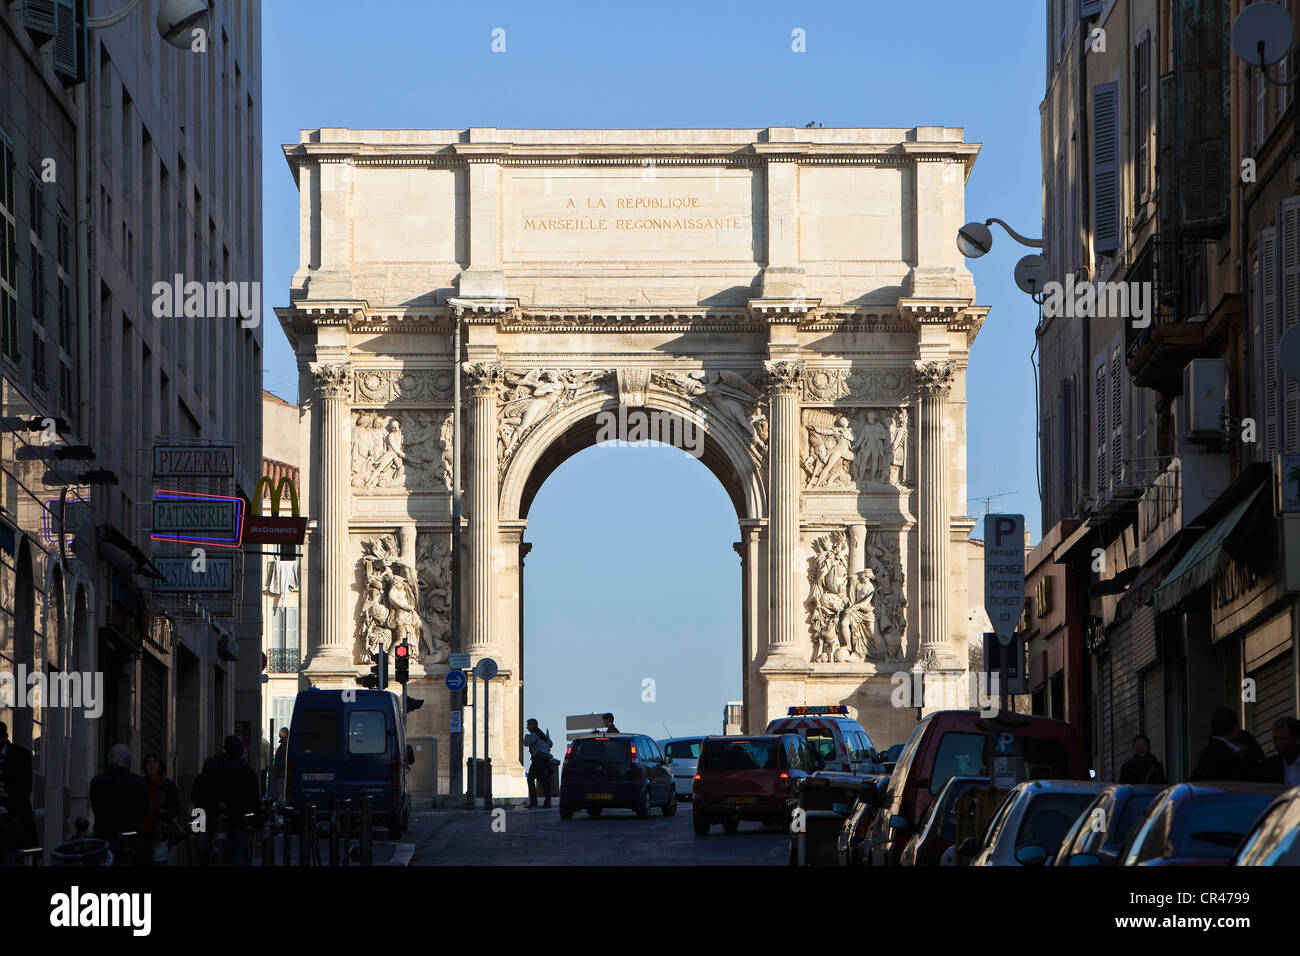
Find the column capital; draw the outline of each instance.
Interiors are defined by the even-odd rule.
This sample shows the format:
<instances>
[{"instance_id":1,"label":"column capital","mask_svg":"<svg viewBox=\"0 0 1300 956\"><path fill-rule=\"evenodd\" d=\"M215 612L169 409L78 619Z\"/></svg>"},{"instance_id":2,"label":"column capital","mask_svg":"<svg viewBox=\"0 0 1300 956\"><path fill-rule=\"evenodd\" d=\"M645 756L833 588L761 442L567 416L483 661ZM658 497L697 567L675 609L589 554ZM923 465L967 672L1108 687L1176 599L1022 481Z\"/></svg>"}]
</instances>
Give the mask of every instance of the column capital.
<instances>
[{"instance_id":1,"label":"column capital","mask_svg":"<svg viewBox=\"0 0 1300 956\"><path fill-rule=\"evenodd\" d=\"M785 360L765 362L765 368L768 388L774 394L798 394L801 390L805 366L804 362Z\"/></svg>"},{"instance_id":2,"label":"column capital","mask_svg":"<svg viewBox=\"0 0 1300 956\"><path fill-rule=\"evenodd\" d=\"M464 362L463 369L467 377L467 386L472 396L481 398L488 397L494 397L503 381L503 366L497 362Z\"/></svg>"},{"instance_id":3,"label":"column capital","mask_svg":"<svg viewBox=\"0 0 1300 956\"><path fill-rule=\"evenodd\" d=\"M353 384L353 366L347 362L334 364L311 363L310 368L314 384L324 398L350 398Z\"/></svg>"},{"instance_id":4,"label":"column capital","mask_svg":"<svg viewBox=\"0 0 1300 956\"><path fill-rule=\"evenodd\" d=\"M919 362L914 368L914 385L918 396L933 395L945 398L953 386L956 369L955 363L945 361Z\"/></svg>"}]
</instances>

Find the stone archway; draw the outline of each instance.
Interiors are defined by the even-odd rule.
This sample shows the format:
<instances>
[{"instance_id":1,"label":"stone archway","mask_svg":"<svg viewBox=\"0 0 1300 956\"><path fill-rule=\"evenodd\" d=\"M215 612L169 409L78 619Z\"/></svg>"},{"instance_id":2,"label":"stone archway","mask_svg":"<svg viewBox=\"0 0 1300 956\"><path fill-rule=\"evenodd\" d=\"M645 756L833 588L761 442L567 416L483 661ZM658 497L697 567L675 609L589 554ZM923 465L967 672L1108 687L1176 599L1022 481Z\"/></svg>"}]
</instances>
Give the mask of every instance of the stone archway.
<instances>
[{"instance_id":1,"label":"stone archway","mask_svg":"<svg viewBox=\"0 0 1300 956\"><path fill-rule=\"evenodd\" d=\"M897 693L896 673L916 671L963 707L967 605L965 562L965 371L969 349L985 315L952 238L962 221L964 181L978 148L954 130L770 130L544 131L310 131L286 151L303 193L304 247L289 307L277 310L303 369L304 484L316 526L308 543L308 679L320 686L346 686L367 669L366 650L403 638L420 640L415 685L429 703L411 716L412 732L446 740L452 510L452 448L462 447L461 648L505 663L517 630L522 535L532 495L563 458L595 441L594 416L623 408L667 412L705 428L705 461L731 495L741 531L747 684L745 726L750 733L793 704L846 704L883 746L904 740L922 703ZM497 793L517 793L523 777L508 705L490 733ZM453 369L463 369L462 418L453 421Z\"/></svg>"}]
</instances>

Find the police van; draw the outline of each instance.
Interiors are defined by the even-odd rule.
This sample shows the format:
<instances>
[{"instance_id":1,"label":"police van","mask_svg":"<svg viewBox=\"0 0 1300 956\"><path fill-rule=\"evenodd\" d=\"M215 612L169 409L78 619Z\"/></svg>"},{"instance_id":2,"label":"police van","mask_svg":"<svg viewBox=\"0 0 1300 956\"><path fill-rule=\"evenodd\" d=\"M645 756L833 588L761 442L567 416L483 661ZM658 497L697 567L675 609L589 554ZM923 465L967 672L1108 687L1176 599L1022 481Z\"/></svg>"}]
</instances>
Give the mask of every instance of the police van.
<instances>
[{"instance_id":1,"label":"police van","mask_svg":"<svg viewBox=\"0 0 1300 956\"><path fill-rule=\"evenodd\" d=\"M765 731L768 735L789 733L798 735L804 739L809 749L821 762L821 769L862 775L883 773L884 769L871 739L859 723L848 715L848 708L844 705L826 705L822 706L790 706L786 717L776 718L769 723Z\"/></svg>"}]
</instances>

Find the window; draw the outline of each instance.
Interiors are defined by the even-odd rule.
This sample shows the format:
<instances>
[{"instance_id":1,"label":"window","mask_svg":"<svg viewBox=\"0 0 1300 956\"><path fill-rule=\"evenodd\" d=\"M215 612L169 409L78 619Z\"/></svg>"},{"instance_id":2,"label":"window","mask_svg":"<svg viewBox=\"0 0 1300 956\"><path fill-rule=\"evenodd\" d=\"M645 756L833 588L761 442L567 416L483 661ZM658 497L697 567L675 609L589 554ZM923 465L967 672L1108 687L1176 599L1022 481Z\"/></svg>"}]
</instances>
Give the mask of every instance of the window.
<instances>
[{"instance_id":1,"label":"window","mask_svg":"<svg viewBox=\"0 0 1300 956\"><path fill-rule=\"evenodd\" d=\"M1149 33L1144 33L1135 48L1133 88L1135 97L1133 115L1133 140L1135 148L1134 161L1134 203L1140 208L1147 198L1150 189L1149 164L1149 150L1151 119L1150 86L1151 41Z\"/></svg>"},{"instance_id":2,"label":"window","mask_svg":"<svg viewBox=\"0 0 1300 956\"><path fill-rule=\"evenodd\" d=\"M700 752L701 740L680 740L667 742L665 749L667 756L675 760L697 760Z\"/></svg>"},{"instance_id":3,"label":"window","mask_svg":"<svg viewBox=\"0 0 1300 956\"><path fill-rule=\"evenodd\" d=\"M699 766L712 770L726 770L741 771L778 769L780 749L779 740L775 738L761 738L749 740L709 740L705 742Z\"/></svg>"},{"instance_id":4,"label":"window","mask_svg":"<svg viewBox=\"0 0 1300 956\"><path fill-rule=\"evenodd\" d=\"M1122 403L1122 365L1120 350L1117 346L1112 353L1110 374L1111 382L1110 409L1111 439L1110 451L1111 467L1111 475L1115 488L1120 485L1123 474L1123 426Z\"/></svg>"},{"instance_id":5,"label":"window","mask_svg":"<svg viewBox=\"0 0 1300 956\"><path fill-rule=\"evenodd\" d=\"M31 231L39 242L44 240L44 204L39 175L35 170L29 169L29 219Z\"/></svg>"},{"instance_id":6,"label":"window","mask_svg":"<svg viewBox=\"0 0 1300 956\"><path fill-rule=\"evenodd\" d=\"M318 755L333 755L338 753L339 737L339 714L334 710L308 711L302 713L294 734L299 742L303 753Z\"/></svg>"},{"instance_id":7,"label":"window","mask_svg":"<svg viewBox=\"0 0 1300 956\"><path fill-rule=\"evenodd\" d=\"M32 378L34 386L43 391L48 390L49 386L46 343L43 334L39 331L33 328L32 337L33 363Z\"/></svg>"},{"instance_id":8,"label":"window","mask_svg":"<svg viewBox=\"0 0 1300 956\"><path fill-rule=\"evenodd\" d=\"M348 729L348 750L350 754L365 755L385 754L388 750L387 739L387 727L384 712L375 710L354 710L349 714Z\"/></svg>"},{"instance_id":9,"label":"window","mask_svg":"<svg viewBox=\"0 0 1300 956\"><path fill-rule=\"evenodd\" d=\"M272 626L273 630L273 647L278 650L289 649L296 651L299 647L298 630L298 608L286 607L278 607L274 609Z\"/></svg>"},{"instance_id":10,"label":"window","mask_svg":"<svg viewBox=\"0 0 1300 956\"><path fill-rule=\"evenodd\" d=\"M930 794L937 794L952 776L981 776L987 773L983 755L987 742L984 734L949 732L941 738L929 787Z\"/></svg>"},{"instance_id":11,"label":"window","mask_svg":"<svg viewBox=\"0 0 1300 956\"><path fill-rule=\"evenodd\" d=\"M1067 832L1080 813L1092 801L1092 795L1085 793L1042 793L1034 795L1022 819L1016 837L1016 849L1032 844L1044 847L1050 856L1055 853Z\"/></svg>"},{"instance_id":12,"label":"window","mask_svg":"<svg viewBox=\"0 0 1300 956\"><path fill-rule=\"evenodd\" d=\"M1107 487L1107 478L1109 473L1107 467L1107 441L1109 433L1107 417L1108 405L1107 368L1104 363L1097 367L1095 382L1095 398L1096 446L1095 493L1097 498L1104 497Z\"/></svg>"},{"instance_id":13,"label":"window","mask_svg":"<svg viewBox=\"0 0 1300 956\"><path fill-rule=\"evenodd\" d=\"M1094 251L1097 256L1114 252L1120 248L1120 200L1121 196L1119 160L1118 82L1095 85L1092 91L1093 166L1093 229Z\"/></svg>"},{"instance_id":14,"label":"window","mask_svg":"<svg viewBox=\"0 0 1300 956\"><path fill-rule=\"evenodd\" d=\"M21 358L18 341L18 261L15 200L15 158L9 139L0 131L0 354L13 363L19 362Z\"/></svg>"}]
</instances>

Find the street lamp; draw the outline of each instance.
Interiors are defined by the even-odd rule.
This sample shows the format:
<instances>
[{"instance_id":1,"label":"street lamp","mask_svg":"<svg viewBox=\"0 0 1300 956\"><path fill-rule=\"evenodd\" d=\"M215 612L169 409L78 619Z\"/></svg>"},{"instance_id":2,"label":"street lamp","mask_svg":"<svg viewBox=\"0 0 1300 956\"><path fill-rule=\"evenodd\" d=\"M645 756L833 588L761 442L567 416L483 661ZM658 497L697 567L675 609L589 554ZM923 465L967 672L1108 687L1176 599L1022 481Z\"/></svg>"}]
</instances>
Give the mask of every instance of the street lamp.
<instances>
[{"instance_id":1,"label":"street lamp","mask_svg":"<svg viewBox=\"0 0 1300 956\"><path fill-rule=\"evenodd\" d=\"M1276 3L1266 2L1256 2L1244 8L1233 23L1231 34L1231 44L1238 57L1251 66L1257 66L1266 81L1278 86L1291 85L1297 82L1297 77L1282 81L1268 75L1267 67L1284 59L1292 48L1294 35L1292 21L1287 11Z\"/></svg>"},{"instance_id":2,"label":"street lamp","mask_svg":"<svg viewBox=\"0 0 1300 956\"><path fill-rule=\"evenodd\" d=\"M978 258L988 253L993 247L993 236L988 226L995 223L1001 226L1014 240L1028 247L1040 249L1044 248L1044 241L1027 238L1019 234L1003 220L993 217L983 222L970 222L960 228L957 235L957 247L965 258ZM1047 280L1048 274L1048 261L1040 254L1030 254L1019 260L1015 268L1015 280L1018 287L1031 297L1039 295Z\"/></svg>"},{"instance_id":3,"label":"street lamp","mask_svg":"<svg viewBox=\"0 0 1300 956\"><path fill-rule=\"evenodd\" d=\"M210 5L208 0L162 0L156 20L158 32L166 42L175 47L183 49L190 47L194 29L207 30L210 20ZM114 14L87 20L87 30L92 31L113 26L130 16L143 0L128 0L125 6Z\"/></svg>"}]
</instances>

